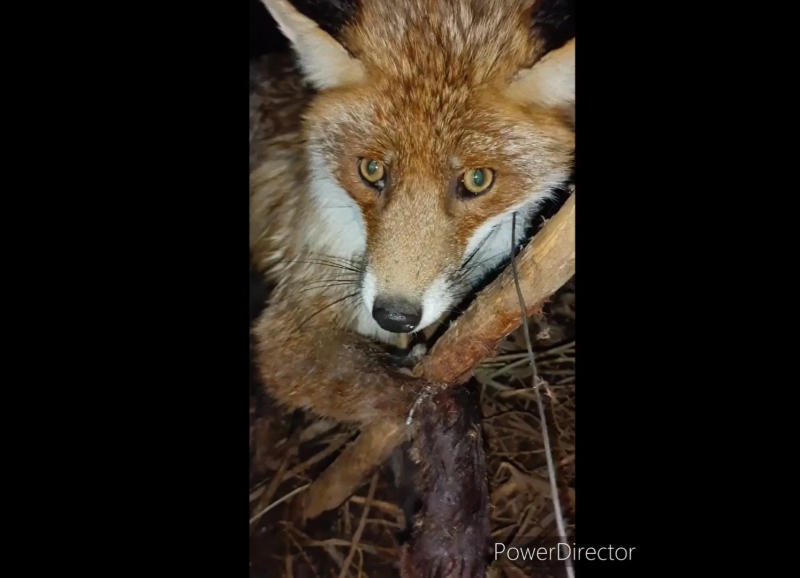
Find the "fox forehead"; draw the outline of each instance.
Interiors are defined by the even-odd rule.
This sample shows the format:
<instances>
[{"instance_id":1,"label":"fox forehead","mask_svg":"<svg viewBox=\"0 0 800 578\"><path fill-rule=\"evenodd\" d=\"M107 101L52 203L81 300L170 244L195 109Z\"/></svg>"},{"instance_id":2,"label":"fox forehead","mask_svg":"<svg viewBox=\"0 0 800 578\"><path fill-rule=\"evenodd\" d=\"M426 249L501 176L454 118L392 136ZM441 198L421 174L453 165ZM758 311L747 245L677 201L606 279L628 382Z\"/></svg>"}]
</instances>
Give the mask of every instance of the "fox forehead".
<instances>
[{"instance_id":1,"label":"fox forehead","mask_svg":"<svg viewBox=\"0 0 800 578\"><path fill-rule=\"evenodd\" d=\"M342 30L342 41L350 53L363 62L369 74L380 74L405 84L402 88L412 92L421 87L414 81L420 76L432 77L445 85L474 85L512 74L521 67L530 66L538 54L539 44L533 41L530 30L534 0L404 0L370 0L361 3L350 24Z\"/></svg>"}]
</instances>

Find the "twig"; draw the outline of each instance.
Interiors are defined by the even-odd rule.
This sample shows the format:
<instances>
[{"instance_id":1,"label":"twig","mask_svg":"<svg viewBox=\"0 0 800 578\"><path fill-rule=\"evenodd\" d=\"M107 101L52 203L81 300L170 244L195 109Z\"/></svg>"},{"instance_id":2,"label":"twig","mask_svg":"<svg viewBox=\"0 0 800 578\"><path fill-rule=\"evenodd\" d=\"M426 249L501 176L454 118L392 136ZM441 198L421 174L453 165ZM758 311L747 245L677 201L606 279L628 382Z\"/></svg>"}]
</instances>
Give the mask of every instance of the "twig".
<instances>
[{"instance_id":1,"label":"twig","mask_svg":"<svg viewBox=\"0 0 800 578\"><path fill-rule=\"evenodd\" d=\"M512 230L511 265L520 307L523 319L523 328L533 374L532 378L538 406L550 482L552 498L559 536L562 543L567 543L566 533L557 485L556 473L543 403L540 390L540 380L538 374L527 320L525 303L520 286L514 253L514 246L516 219L516 211L512 218ZM574 578L574 572L571 559L567 557L565 561L568 578Z\"/></svg>"},{"instance_id":2,"label":"twig","mask_svg":"<svg viewBox=\"0 0 800 578\"><path fill-rule=\"evenodd\" d=\"M293 578L293 568L292 570L293 562L293 557L287 553L284 559L285 561L285 570L287 578Z\"/></svg>"},{"instance_id":3,"label":"twig","mask_svg":"<svg viewBox=\"0 0 800 578\"><path fill-rule=\"evenodd\" d=\"M404 515L402 509L394 504L387 502L373 499L370 506L382 510L387 513L399 517ZM355 504L363 505L366 503L366 499L361 496L352 496L349 501Z\"/></svg>"},{"instance_id":4,"label":"twig","mask_svg":"<svg viewBox=\"0 0 800 578\"><path fill-rule=\"evenodd\" d=\"M380 546L376 546L372 544L360 543L359 546L364 552L378 556L382 555L386 556L397 557L397 551L395 548L391 548ZM304 546L315 547L336 546L350 546L352 542L338 538L330 538L325 540L315 540L309 539L303 542Z\"/></svg>"},{"instance_id":5,"label":"twig","mask_svg":"<svg viewBox=\"0 0 800 578\"><path fill-rule=\"evenodd\" d=\"M325 448L302 463L297 465L290 471L285 473L282 479L284 482L301 474L313 465L325 459L329 456L338 451L341 447L345 445L350 435L346 434L340 434L332 438L332 439Z\"/></svg>"},{"instance_id":6,"label":"twig","mask_svg":"<svg viewBox=\"0 0 800 578\"><path fill-rule=\"evenodd\" d=\"M318 573L314 565L308 555L291 532L286 532L286 535L291 542L295 545L302 556L304 558L310 569L316 578L320 578Z\"/></svg>"},{"instance_id":7,"label":"twig","mask_svg":"<svg viewBox=\"0 0 800 578\"><path fill-rule=\"evenodd\" d=\"M344 522L344 531L345 535L351 535L352 531L351 526L350 501L346 501L344 504L343 520Z\"/></svg>"},{"instance_id":8,"label":"twig","mask_svg":"<svg viewBox=\"0 0 800 578\"><path fill-rule=\"evenodd\" d=\"M378 472L373 475L370 485L367 497L361 517L355 533L353 537L351 547L338 578L346 578L349 567L355 553L361 536L364 530L371 503L374 496L378 480Z\"/></svg>"},{"instance_id":9,"label":"twig","mask_svg":"<svg viewBox=\"0 0 800 578\"><path fill-rule=\"evenodd\" d=\"M261 495L254 509L258 510L262 508L271 501L283 480L284 476L288 468L290 458L297 452L297 447L299 443L301 432L296 430L290 437L287 442L287 446L284 452L284 457L278 469L266 490ZM250 526L250 534L252 535L255 530L255 526ZM260 517L260 515L251 519L251 524Z\"/></svg>"},{"instance_id":10,"label":"twig","mask_svg":"<svg viewBox=\"0 0 800 578\"><path fill-rule=\"evenodd\" d=\"M257 520L270 510L297 494L303 491L308 488L312 484L308 483L290 492L277 500L258 513L249 519L251 524Z\"/></svg>"}]
</instances>

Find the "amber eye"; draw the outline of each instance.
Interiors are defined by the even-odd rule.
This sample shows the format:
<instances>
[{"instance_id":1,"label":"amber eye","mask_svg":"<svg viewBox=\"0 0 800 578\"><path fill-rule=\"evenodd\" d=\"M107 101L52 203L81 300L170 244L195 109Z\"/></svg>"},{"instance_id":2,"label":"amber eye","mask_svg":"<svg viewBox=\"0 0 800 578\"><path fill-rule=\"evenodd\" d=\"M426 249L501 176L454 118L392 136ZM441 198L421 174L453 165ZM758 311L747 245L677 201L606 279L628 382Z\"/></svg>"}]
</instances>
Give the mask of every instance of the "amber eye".
<instances>
[{"instance_id":1,"label":"amber eye","mask_svg":"<svg viewBox=\"0 0 800 578\"><path fill-rule=\"evenodd\" d=\"M474 195L479 195L489 190L493 184L494 178L494 173L491 169L485 168L479 169L472 169L465 172L462 178L462 184L467 193Z\"/></svg>"},{"instance_id":2,"label":"amber eye","mask_svg":"<svg viewBox=\"0 0 800 578\"><path fill-rule=\"evenodd\" d=\"M368 184L380 186L380 181L384 180L385 172L384 164L377 160L364 158L359 161L359 169L360 175Z\"/></svg>"}]
</instances>

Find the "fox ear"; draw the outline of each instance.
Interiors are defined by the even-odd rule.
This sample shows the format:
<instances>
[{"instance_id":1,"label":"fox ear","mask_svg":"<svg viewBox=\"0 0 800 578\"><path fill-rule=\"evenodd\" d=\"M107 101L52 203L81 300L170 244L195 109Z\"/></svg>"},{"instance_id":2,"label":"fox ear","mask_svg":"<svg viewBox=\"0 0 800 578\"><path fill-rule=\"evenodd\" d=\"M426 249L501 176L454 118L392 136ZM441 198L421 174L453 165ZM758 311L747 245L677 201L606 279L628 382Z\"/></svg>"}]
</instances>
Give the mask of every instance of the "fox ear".
<instances>
[{"instance_id":1,"label":"fox ear","mask_svg":"<svg viewBox=\"0 0 800 578\"><path fill-rule=\"evenodd\" d=\"M300 12L288 0L261 0L283 33L291 43L299 58L300 65L307 81L320 90L328 89L358 82L365 76L362 64L350 55L344 47L329 34L323 30L311 19Z\"/></svg>"},{"instance_id":2,"label":"fox ear","mask_svg":"<svg viewBox=\"0 0 800 578\"><path fill-rule=\"evenodd\" d=\"M559 109L572 117L574 113L575 99L575 37L562 46L548 53L532 67L519 73L509 88L510 95L521 101L549 108Z\"/></svg>"}]
</instances>

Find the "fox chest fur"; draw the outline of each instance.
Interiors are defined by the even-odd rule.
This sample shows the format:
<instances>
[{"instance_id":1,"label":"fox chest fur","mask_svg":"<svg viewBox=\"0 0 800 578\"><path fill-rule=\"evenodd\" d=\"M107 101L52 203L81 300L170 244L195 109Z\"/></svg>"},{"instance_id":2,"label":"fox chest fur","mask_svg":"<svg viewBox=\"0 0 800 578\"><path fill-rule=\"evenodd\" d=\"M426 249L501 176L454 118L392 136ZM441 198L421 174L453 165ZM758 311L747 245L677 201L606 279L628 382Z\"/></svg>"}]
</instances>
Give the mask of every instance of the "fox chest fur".
<instances>
[{"instance_id":1,"label":"fox chest fur","mask_svg":"<svg viewBox=\"0 0 800 578\"><path fill-rule=\"evenodd\" d=\"M362 0L335 38L285 0L263 0L293 47L294 55L269 57L251 66L251 204L250 243L255 265L275 287L273 300L294 300L298 327L313 318L388 344L402 345L410 333L429 331L458 305L480 279L508 256L511 246L511 218L516 212L519 244L526 222L556 186L563 184L571 174L574 146L574 40L547 54L535 30L537 3L530 0Z\"/></svg>"}]
</instances>

